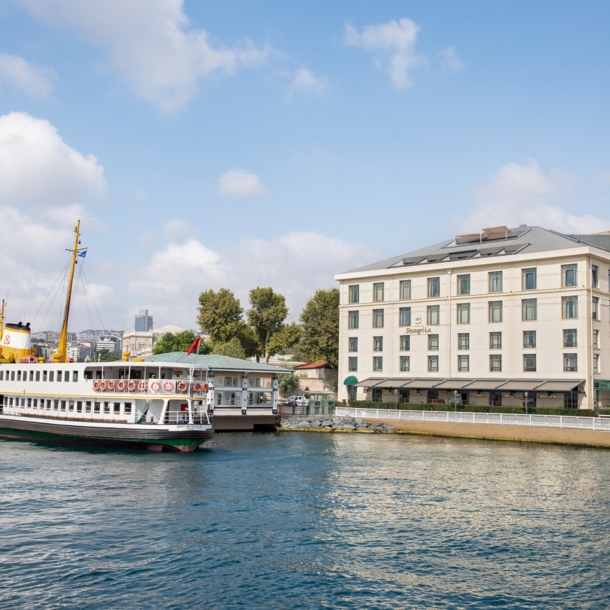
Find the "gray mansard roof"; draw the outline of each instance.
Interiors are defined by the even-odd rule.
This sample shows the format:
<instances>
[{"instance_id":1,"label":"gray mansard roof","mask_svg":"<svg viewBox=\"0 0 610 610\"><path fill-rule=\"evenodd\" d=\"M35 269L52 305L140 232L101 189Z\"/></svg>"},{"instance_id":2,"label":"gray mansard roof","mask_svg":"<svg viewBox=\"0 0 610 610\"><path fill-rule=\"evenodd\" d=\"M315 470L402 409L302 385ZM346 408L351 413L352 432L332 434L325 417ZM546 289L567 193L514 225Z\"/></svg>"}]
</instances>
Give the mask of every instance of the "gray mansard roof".
<instances>
[{"instance_id":1,"label":"gray mansard roof","mask_svg":"<svg viewBox=\"0 0 610 610\"><path fill-rule=\"evenodd\" d=\"M292 370L277 367L255 362L222 355L203 355L191 354L187 356L186 352L172 352L149 356L142 358L146 362L156 362L169 364L192 365L196 367L210 370L241 371L278 374L281 373L292 373Z\"/></svg>"},{"instance_id":2,"label":"gray mansard roof","mask_svg":"<svg viewBox=\"0 0 610 610\"><path fill-rule=\"evenodd\" d=\"M569 235L538 227L523 226L509 230L505 227L494 228L493 231L500 229L494 236L485 234L486 228L483 233L456 237L434 245L345 272L346 273L362 272L379 270L452 260L487 257L511 254L546 252L585 246L591 246L610 253L610 233L604 233L588 235Z\"/></svg>"}]
</instances>

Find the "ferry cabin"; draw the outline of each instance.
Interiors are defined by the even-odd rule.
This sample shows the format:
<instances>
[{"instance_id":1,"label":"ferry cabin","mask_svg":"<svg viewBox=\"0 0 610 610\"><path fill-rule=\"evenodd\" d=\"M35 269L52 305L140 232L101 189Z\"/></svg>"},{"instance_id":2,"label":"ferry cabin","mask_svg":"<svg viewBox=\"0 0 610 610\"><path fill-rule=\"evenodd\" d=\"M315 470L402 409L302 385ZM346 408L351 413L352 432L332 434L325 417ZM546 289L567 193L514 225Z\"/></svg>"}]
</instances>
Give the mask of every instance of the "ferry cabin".
<instances>
[{"instance_id":1,"label":"ferry cabin","mask_svg":"<svg viewBox=\"0 0 610 610\"><path fill-rule=\"evenodd\" d=\"M78 421L155 424L208 424L215 411L224 415L277 417L277 373L282 371L276 368L227 357L211 356L186 356L180 353L169 358L149 357L160 361L97 363L14 363L0 365L0 403L3 414ZM221 359L220 367L210 367L212 361Z\"/></svg>"}]
</instances>

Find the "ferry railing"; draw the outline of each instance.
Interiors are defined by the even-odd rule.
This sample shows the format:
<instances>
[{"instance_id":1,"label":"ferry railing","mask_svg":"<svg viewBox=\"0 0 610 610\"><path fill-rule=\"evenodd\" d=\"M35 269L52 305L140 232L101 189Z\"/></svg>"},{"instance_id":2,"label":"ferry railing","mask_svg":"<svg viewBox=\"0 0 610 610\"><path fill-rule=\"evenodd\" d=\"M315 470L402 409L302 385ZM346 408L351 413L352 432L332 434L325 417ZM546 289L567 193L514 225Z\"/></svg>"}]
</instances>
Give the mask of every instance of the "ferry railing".
<instances>
[{"instance_id":1,"label":"ferry railing","mask_svg":"<svg viewBox=\"0 0 610 610\"><path fill-rule=\"evenodd\" d=\"M185 411L175 412L166 412L163 423L166 424L189 424L189 414ZM202 412L194 412L193 417L192 424L209 424L206 413Z\"/></svg>"},{"instance_id":2,"label":"ferry railing","mask_svg":"<svg viewBox=\"0 0 610 610\"><path fill-rule=\"evenodd\" d=\"M349 416L368 419L381 419L407 421L484 424L509 425L548 427L606 431L610 431L610 418L598 417L565 416L549 415L468 412L413 410L381 409L357 409L346 407L336 407L336 416Z\"/></svg>"}]
</instances>

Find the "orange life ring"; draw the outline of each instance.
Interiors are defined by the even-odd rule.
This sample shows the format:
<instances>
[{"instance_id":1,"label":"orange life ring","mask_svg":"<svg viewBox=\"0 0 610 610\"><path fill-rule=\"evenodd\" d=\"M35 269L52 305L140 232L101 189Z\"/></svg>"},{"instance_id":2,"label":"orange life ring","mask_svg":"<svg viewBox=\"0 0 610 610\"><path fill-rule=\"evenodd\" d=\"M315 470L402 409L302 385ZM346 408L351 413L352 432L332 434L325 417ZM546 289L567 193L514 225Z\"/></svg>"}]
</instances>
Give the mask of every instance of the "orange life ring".
<instances>
[{"instance_id":1,"label":"orange life ring","mask_svg":"<svg viewBox=\"0 0 610 610\"><path fill-rule=\"evenodd\" d=\"M158 392L160 389L161 385L159 381L153 381L152 383L151 381L150 387L151 391L156 392Z\"/></svg>"},{"instance_id":2,"label":"orange life ring","mask_svg":"<svg viewBox=\"0 0 610 610\"><path fill-rule=\"evenodd\" d=\"M178 391L184 393L188 388L188 383L185 381L180 381L177 385L177 387Z\"/></svg>"},{"instance_id":3,"label":"orange life ring","mask_svg":"<svg viewBox=\"0 0 610 610\"><path fill-rule=\"evenodd\" d=\"M117 389L120 391L124 391L127 385L127 382L124 380L119 380L117 383Z\"/></svg>"},{"instance_id":4,"label":"orange life ring","mask_svg":"<svg viewBox=\"0 0 610 610\"><path fill-rule=\"evenodd\" d=\"M130 380L127 385L128 391L132 392L135 391L137 386L137 382L133 380Z\"/></svg>"},{"instance_id":5,"label":"orange life ring","mask_svg":"<svg viewBox=\"0 0 610 610\"><path fill-rule=\"evenodd\" d=\"M100 391L104 391L107 389L107 385L106 381L100 381L99 383L99 387Z\"/></svg>"},{"instance_id":6,"label":"orange life ring","mask_svg":"<svg viewBox=\"0 0 610 610\"><path fill-rule=\"evenodd\" d=\"M107 386L108 390L114 390L116 383L114 380L108 380L107 382Z\"/></svg>"},{"instance_id":7,"label":"orange life ring","mask_svg":"<svg viewBox=\"0 0 610 610\"><path fill-rule=\"evenodd\" d=\"M95 391L99 391L100 389L100 381L96 380L93 383L93 390Z\"/></svg>"},{"instance_id":8,"label":"orange life ring","mask_svg":"<svg viewBox=\"0 0 610 610\"><path fill-rule=\"evenodd\" d=\"M166 392L170 392L173 391L174 387L174 383L171 381L165 381L163 384L163 388Z\"/></svg>"},{"instance_id":9,"label":"orange life ring","mask_svg":"<svg viewBox=\"0 0 610 610\"><path fill-rule=\"evenodd\" d=\"M148 382L146 381L140 381L138 384L138 390L141 392L146 392L148 389Z\"/></svg>"},{"instance_id":10,"label":"orange life ring","mask_svg":"<svg viewBox=\"0 0 610 610\"><path fill-rule=\"evenodd\" d=\"M266 387L269 388L271 387L271 382L266 382Z\"/></svg>"},{"instance_id":11,"label":"orange life ring","mask_svg":"<svg viewBox=\"0 0 610 610\"><path fill-rule=\"evenodd\" d=\"M201 383L197 382L196 381L193 385L193 392L200 392L201 390Z\"/></svg>"},{"instance_id":12,"label":"orange life ring","mask_svg":"<svg viewBox=\"0 0 610 610\"><path fill-rule=\"evenodd\" d=\"M203 393L207 393L209 390L209 384L207 383L202 383L201 386L201 390Z\"/></svg>"}]
</instances>

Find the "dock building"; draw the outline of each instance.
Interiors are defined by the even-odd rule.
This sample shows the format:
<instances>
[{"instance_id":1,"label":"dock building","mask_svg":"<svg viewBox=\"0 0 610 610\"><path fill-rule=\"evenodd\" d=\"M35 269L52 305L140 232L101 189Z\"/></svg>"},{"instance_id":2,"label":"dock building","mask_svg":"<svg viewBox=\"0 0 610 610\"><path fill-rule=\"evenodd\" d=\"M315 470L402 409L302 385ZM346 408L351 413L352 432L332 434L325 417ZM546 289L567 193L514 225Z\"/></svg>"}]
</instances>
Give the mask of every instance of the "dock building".
<instances>
[{"instance_id":1,"label":"dock building","mask_svg":"<svg viewBox=\"0 0 610 610\"><path fill-rule=\"evenodd\" d=\"M339 399L382 402L466 404L503 406L535 406L553 408L595 408L610 403L610 233L571 235L524 224L518 228L496 227L463 236L334 276L340 283Z\"/></svg>"}]
</instances>

